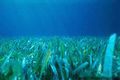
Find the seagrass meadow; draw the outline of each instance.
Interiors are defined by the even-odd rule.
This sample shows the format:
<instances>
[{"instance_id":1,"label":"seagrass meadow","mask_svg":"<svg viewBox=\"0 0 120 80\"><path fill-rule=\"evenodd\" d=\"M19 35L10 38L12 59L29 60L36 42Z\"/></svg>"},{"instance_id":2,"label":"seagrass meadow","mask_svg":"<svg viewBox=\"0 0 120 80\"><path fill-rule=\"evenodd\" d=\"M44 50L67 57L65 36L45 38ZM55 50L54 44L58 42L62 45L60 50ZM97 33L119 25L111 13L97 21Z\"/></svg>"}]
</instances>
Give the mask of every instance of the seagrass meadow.
<instances>
[{"instance_id":1,"label":"seagrass meadow","mask_svg":"<svg viewBox=\"0 0 120 80\"><path fill-rule=\"evenodd\" d=\"M120 37L119 37L115 34L114 34L109 37L103 37L105 38L97 37L69 37L41 37L42 38L34 37L29 37L13 38L1 39L0 42L0 80L73 80L100 79L106 78L110 79L115 78L120 78Z\"/></svg>"},{"instance_id":2,"label":"seagrass meadow","mask_svg":"<svg viewBox=\"0 0 120 80\"><path fill-rule=\"evenodd\" d=\"M120 0L0 0L0 80L109 80L116 79L120 80Z\"/></svg>"}]
</instances>

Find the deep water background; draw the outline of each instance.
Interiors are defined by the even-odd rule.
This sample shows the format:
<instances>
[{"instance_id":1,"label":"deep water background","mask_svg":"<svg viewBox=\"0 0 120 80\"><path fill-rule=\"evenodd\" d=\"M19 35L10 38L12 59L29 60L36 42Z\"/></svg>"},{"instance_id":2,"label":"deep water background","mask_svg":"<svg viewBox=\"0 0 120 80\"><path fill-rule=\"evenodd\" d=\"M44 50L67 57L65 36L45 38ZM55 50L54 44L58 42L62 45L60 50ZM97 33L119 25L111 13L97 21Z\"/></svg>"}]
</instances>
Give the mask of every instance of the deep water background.
<instances>
[{"instance_id":1,"label":"deep water background","mask_svg":"<svg viewBox=\"0 0 120 80\"><path fill-rule=\"evenodd\" d=\"M79 36L83 35L100 36L107 36L113 33L117 33L119 36L120 32L120 1L118 0L0 0L0 36L3 37L23 36Z\"/></svg>"}]
</instances>

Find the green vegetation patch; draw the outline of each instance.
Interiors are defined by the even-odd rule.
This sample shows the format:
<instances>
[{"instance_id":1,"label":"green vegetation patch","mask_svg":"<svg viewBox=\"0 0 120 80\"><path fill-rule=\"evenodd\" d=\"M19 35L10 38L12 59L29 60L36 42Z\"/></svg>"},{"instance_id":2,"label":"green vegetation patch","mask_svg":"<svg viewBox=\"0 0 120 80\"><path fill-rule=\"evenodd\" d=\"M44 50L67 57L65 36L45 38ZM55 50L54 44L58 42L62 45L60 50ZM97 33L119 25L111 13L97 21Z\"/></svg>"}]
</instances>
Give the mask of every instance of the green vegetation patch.
<instances>
[{"instance_id":1,"label":"green vegetation patch","mask_svg":"<svg viewBox=\"0 0 120 80\"><path fill-rule=\"evenodd\" d=\"M76 80L84 78L86 79L109 78L120 77L120 37L116 37L114 43L109 43L109 37L104 38L100 37L92 37L88 37L44 37L39 38L33 37L27 38L21 37L23 38L5 39L0 40L0 80ZM108 44L114 45L112 49L113 52L111 56L108 57L104 56L110 54L110 53L108 48L112 47ZM112 60L111 65L112 66L104 66L108 64L108 59ZM109 74L108 72L107 74L107 67L112 67L108 69Z\"/></svg>"}]
</instances>

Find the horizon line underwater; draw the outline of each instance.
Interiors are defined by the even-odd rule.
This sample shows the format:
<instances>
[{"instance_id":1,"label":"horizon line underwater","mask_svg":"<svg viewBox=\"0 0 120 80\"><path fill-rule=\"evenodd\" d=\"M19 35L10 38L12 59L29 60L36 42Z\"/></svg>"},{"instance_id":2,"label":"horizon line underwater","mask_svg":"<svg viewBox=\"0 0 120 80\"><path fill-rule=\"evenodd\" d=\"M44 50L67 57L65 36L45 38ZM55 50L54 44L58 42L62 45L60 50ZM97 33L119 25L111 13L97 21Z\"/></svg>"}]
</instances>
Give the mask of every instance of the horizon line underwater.
<instances>
[{"instance_id":1,"label":"horizon line underwater","mask_svg":"<svg viewBox=\"0 0 120 80\"><path fill-rule=\"evenodd\" d=\"M119 79L120 77L120 26L120 9L119 0L114 1L112 0L1 0L0 3L0 80L82 80L96 80L106 79L110 80L115 79Z\"/></svg>"}]
</instances>

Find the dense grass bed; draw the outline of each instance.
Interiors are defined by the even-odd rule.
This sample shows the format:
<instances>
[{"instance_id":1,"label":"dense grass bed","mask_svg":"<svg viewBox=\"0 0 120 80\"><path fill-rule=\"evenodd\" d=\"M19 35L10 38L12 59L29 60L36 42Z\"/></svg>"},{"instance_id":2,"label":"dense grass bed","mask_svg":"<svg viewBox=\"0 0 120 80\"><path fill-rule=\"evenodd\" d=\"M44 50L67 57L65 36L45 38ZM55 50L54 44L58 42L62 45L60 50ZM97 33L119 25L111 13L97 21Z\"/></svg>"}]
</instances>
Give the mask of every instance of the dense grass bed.
<instances>
[{"instance_id":1,"label":"dense grass bed","mask_svg":"<svg viewBox=\"0 0 120 80\"><path fill-rule=\"evenodd\" d=\"M109 38L109 37L104 38L94 37L52 37L46 38L48 37L43 37L39 38L33 37L26 38L22 37L23 38L5 39L1 39L0 42L0 80L77 80L85 78L86 79L96 79L109 78L120 77L120 37L118 37L115 41L115 45L114 52L112 56L112 65L110 66L106 66L108 64L107 62L105 66L105 62L106 49L108 44ZM109 70L108 72L113 74L111 75L113 76L105 76L105 67L112 67L112 68L111 73Z\"/></svg>"}]
</instances>

